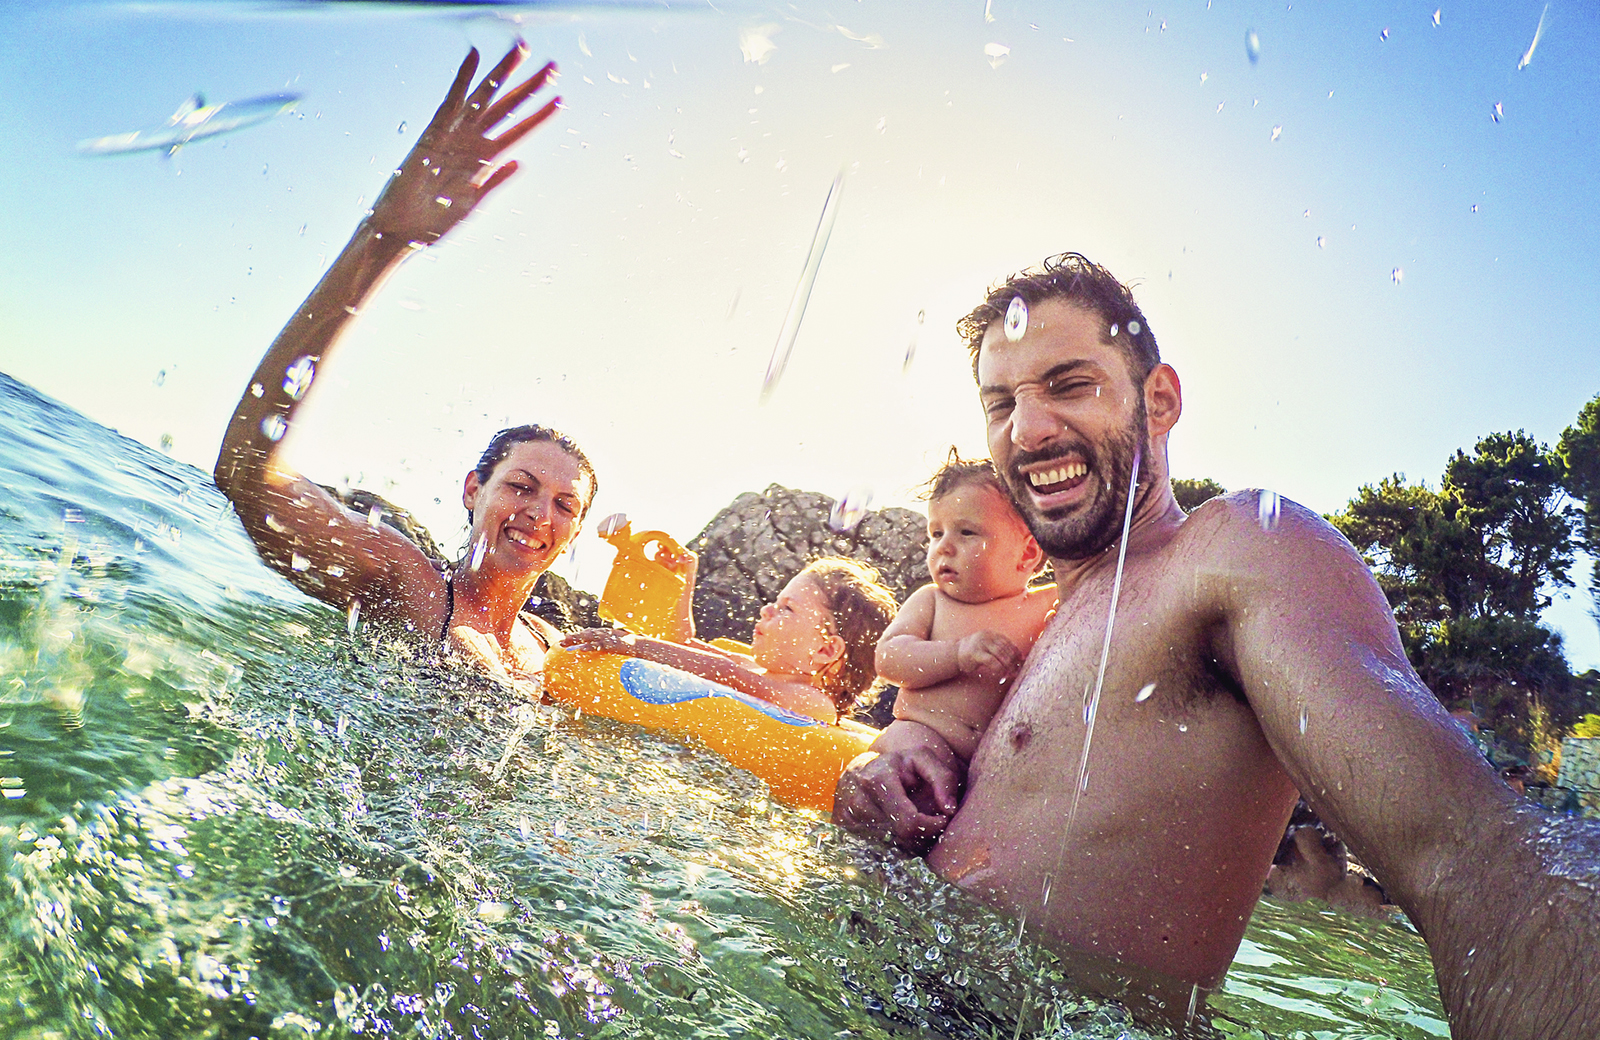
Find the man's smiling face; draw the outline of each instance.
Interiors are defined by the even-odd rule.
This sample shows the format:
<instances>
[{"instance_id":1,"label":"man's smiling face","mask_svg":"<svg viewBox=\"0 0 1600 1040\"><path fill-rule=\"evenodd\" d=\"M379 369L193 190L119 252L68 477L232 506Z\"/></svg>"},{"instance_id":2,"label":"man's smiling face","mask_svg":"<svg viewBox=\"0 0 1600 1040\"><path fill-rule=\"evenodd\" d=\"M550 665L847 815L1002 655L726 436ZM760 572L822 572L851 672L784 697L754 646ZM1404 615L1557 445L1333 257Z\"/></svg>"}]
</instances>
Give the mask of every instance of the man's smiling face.
<instances>
[{"instance_id":1,"label":"man's smiling face","mask_svg":"<svg viewBox=\"0 0 1600 1040\"><path fill-rule=\"evenodd\" d=\"M1057 298L1034 304L1021 340L1009 341L999 320L991 323L984 336L977 366L991 457L1038 542L1053 559L1084 559L1111 545L1120 530L1135 459L1148 448L1143 388L1134 383L1124 352L1109 341L1109 327L1095 312Z\"/></svg>"}]
</instances>

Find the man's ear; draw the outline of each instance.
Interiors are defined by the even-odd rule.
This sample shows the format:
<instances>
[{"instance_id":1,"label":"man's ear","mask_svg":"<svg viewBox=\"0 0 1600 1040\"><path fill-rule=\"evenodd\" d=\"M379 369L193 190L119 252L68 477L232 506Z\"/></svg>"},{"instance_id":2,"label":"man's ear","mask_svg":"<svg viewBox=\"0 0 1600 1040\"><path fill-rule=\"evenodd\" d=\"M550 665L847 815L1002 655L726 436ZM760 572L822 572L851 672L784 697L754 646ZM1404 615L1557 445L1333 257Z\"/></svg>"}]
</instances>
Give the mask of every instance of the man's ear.
<instances>
[{"instance_id":1,"label":"man's ear","mask_svg":"<svg viewBox=\"0 0 1600 1040\"><path fill-rule=\"evenodd\" d=\"M1144 392L1149 437L1153 440L1168 433L1178 420L1182 410L1182 400L1181 385L1177 374L1171 366L1164 363L1156 366L1145 379Z\"/></svg>"},{"instance_id":2,"label":"man's ear","mask_svg":"<svg viewBox=\"0 0 1600 1040\"><path fill-rule=\"evenodd\" d=\"M474 509L476 497L481 488L478 476L475 470L469 472L465 477L463 485L462 504L469 512Z\"/></svg>"}]
</instances>

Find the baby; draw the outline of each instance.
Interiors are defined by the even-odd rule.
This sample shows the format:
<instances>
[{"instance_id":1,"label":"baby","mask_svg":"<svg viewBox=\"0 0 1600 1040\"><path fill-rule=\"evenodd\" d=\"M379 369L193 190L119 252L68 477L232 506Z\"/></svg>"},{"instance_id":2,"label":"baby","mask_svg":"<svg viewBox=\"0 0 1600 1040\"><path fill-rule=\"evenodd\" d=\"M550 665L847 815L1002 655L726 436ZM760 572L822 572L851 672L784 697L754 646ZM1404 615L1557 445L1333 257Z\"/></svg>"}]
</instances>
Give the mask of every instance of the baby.
<instances>
[{"instance_id":1,"label":"baby","mask_svg":"<svg viewBox=\"0 0 1600 1040\"><path fill-rule=\"evenodd\" d=\"M695 639L687 609L681 610L672 642L635 636L618 629L593 629L572 634L562 641L567 647L621 653L680 669L760 698L793 712L834 724L852 712L858 697L874 683L874 654L880 636L895 613L895 600L870 566L846 558L832 557L815 561L790 580L774 602L764 606L755 628L749 655L728 652ZM662 562L688 577L684 603L691 597L695 564L691 553Z\"/></svg>"},{"instance_id":2,"label":"baby","mask_svg":"<svg viewBox=\"0 0 1600 1040\"><path fill-rule=\"evenodd\" d=\"M877 645L876 666L879 677L900 686L891 727L923 726L934 730L963 761L969 761L1004 694L1057 604L1055 586L1028 587L1043 562L1043 553L1009 500L989 460L963 461L952 448L949 459L929 483L927 562L932 583L919 589L903 605Z\"/></svg>"}]
</instances>

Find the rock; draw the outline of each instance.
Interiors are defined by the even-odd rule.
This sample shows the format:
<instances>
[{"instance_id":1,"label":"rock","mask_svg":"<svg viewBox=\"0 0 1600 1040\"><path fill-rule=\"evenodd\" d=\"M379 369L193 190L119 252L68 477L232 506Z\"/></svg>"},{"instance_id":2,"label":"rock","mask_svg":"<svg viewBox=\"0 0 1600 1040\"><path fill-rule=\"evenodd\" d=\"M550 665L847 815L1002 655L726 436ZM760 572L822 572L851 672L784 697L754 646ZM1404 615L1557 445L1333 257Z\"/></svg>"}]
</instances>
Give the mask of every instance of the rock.
<instances>
[{"instance_id":1,"label":"rock","mask_svg":"<svg viewBox=\"0 0 1600 1040\"><path fill-rule=\"evenodd\" d=\"M925 517L908 509L892 508L869 512L853 530L842 534L827 526L834 499L818 493L793 490L773 484L763 494L745 493L716 515L687 546L700 556L694 605L696 632L703 639L726 637L748 642L762 606L774 600L785 584L809 562L829 554L848 557L874 565L899 603L928 580L925 563L927 541Z\"/></svg>"}]
</instances>

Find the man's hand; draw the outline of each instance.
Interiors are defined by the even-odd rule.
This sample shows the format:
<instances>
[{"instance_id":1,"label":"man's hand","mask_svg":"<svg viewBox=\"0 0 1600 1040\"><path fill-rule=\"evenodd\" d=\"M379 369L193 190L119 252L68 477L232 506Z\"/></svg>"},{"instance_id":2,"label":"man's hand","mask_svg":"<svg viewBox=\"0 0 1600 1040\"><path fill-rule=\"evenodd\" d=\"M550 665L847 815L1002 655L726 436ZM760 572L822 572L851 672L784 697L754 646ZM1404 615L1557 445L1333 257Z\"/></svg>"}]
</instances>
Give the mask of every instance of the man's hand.
<instances>
[{"instance_id":1,"label":"man's hand","mask_svg":"<svg viewBox=\"0 0 1600 1040\"><path fill-rule=\"evenodd\" d=\"M985 630L972 633L960 640L956 646L960 673L998 684L1008 681L1018 673L1024 661L1024 655L1004 636L997 632Z\"/></svg>"},{"instance_id":2,"label":"man's hand","mask_svg":"<svg viewBox=\"0 0 1600 1040\"><path fill-rule=\"evenodd\" d=\"M496 101L494 96L529 53L520 40L470 94L466 93L480 60L476 48L469 51L443 103L375 204L367 223L373 230L419 244L434 243L470 213L483 198L510 177L519 166L514 160L496 168L497 157L553 114L560 102L559 96L494 139L487 136L519 106L557 74L552 62Z\"/></svg>"},{"instance_id":3,"label":"man's hand","mask_svg":"<svg viewBox=\"0 0 1600 1040\"><path fill-rule=\"evenodd\" d=\"M869 750L847 765L836 787L833 815L834 822L855 834L888 840L909 853L920 855L932 847L957 809L966 769L959 758L933 729L914 722L899 719L882 733Z\"/></svg>"}]
</instances>

